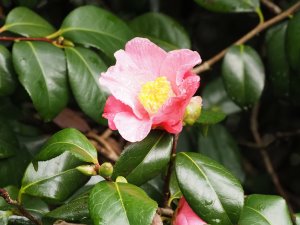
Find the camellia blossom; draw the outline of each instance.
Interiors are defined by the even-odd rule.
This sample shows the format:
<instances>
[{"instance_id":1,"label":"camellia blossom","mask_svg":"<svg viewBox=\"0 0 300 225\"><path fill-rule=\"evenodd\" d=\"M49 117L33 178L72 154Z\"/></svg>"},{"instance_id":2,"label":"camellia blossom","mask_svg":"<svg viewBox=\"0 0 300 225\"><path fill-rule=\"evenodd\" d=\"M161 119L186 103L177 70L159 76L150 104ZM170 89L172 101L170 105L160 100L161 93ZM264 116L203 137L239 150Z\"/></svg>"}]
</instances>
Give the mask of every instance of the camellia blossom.
<instances>
[{"instance_id":1,"label":"camellia blossom","mask_svg":"<svg viewBox=\"0 0 300 225\"><path fill-rule=\"evenodd\" d=\"M170 133L177 134L182 130L184 113L186 107L197 90L200 84L200 78L191 71L193 67L201 62L200 56L197 52L186 49L176 50L167 52L162 49L147 39L143 38L135 38L126 43L125 50L118 50L114 55L116 59L116 64L110 67L106 72L102 73L99 80L101 85L105 87L110 91L112 95L108 97L104 110L103 117L108 119L109 127L113 130L118 130L123 138L131 142L139 141L143 139L147 136L151 129L164 129Z\"/></svg>"},{"instance_id":2,"label":"camellia blossom","mask_svg":"<svg viewBox=\"0 0 300 225\"><path fill-rule=\"evenodd\" d=\"M179 202L174 221L173 220L173 225L203 225L208 224L202 220L190 207L186 201L184 197L182 197Z\"/></svg>"}]
</instances>

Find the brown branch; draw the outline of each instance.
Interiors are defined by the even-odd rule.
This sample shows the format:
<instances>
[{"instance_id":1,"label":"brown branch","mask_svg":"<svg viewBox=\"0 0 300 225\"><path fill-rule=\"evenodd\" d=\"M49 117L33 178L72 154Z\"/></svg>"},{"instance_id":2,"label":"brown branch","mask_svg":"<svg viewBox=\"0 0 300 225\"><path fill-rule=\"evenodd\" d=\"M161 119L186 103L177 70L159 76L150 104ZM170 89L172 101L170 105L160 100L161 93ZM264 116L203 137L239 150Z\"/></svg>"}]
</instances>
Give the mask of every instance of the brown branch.
<instances>
[{"instance_id":1,"label":"brown branch","mask_svg":"<svg viewBox=\"0 0 300 225\"><path fill-rule=\"evenodd\" d=\"M269 0L261 0L262 3L271 11L276 14L280 14L282 11L282 9L277 5L271 1Z\"/></svg>"},{"instance_id":2,"label":"brown branch","mask_svg":"<svg viewBox=\"0 0 300 225\"><path fill-rule=\"evenodd\" d=\"M25 37L11 37L1 36L0 39L0 41L35 41L46 42L51 43L56 42L52 40L47 38L41 38Z\"/></svg>"},{"instance_id":3,"label":"brown branch","mask_svg":"<svg viewBox=\"0 0 300 225\"><path fill-rule=\"evenodd\" d=\"M245 43L259 33L273 25L279 22L288 17L295 12L300 9L300 1L289 8L285 11L269 20L259 24L252 30L245 35L234 43L235 45L239 45ZM223 58L227 51L230 46L226 48L210 59L206 61L202 64L194 68L193 71L195 73L201 73L210 69L212 65L213 65Z\"/></svg>"},{"instance_id":4,"label":"brown branch","mask_svg":"<svg viewBox=\"0 0 300 225\"><path fill-rule=\"evenodd\" d=\"M8 204L16 207L23 216L27 218L35 224L38 225L42 225L42 223L34 217L20 204L15 200L11 199L8 192L4 189L0 188L0 195L6 202Z\"/></svg>"},{"instance_id":5,"label":"brown branch","mask_svg":"<svg viewBox=\"0 0 300 225\"><path fill-rule=\"evenodd\" d=\"M159 208L158 207L157 212L159 215L168 217L172 218L174 213L174 210L173 210L169 208Z\"/></svg>"},{"instance_id":6,"label":"brown branch","mask_svg":"<svg viewBox=\"0 0 300 225\"><path fill-rule=\"evenodd\" d=\"M274 184L277 191L286 201L289 207L291 213L293 216L293 209L289 201L288 195L286 193L272 164L272 162L265 148L261 148L260 151L264 164L268 173L271 177L273 184ZM263 145L263 141L259 132L258 123L259 104L257 104L253 109L251 115L251 119L250 123L251 131L255 141L258 146L262 146Z\"/></svg>"},{"instance_id":7,"label":"brown branch","mask_svg":"<svg viewBox=\"0 0 300 225\"><path fill-rule=\"evenodd\" d=\"M170 161L168 167L167 174L165 178L164 189L164 207L168 207L168 201L170 197L170 192L169 187L172 171L174 162L173 157L174 155L175 157L176 153L177 144L179 136L178 134L174 134L173 137L173 141L172 148L170 156Z\"/></svg>"}]
</instances>

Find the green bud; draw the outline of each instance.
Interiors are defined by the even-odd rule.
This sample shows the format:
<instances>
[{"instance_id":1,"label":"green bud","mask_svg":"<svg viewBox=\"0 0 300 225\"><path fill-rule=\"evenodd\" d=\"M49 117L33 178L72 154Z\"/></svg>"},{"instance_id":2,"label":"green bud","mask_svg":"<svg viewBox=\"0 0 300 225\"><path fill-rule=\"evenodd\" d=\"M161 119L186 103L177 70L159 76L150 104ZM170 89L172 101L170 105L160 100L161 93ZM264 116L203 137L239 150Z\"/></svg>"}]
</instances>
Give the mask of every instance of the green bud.
<instances>
[{"instance_id":1,"label":"green bud","mask_svg":"<svg viewBox=\"0 0 300 225\"><path fill-rule=\"evenodd\" d=\"M77 170L84 174L88 176L92 176L97 175L95 168L95 165L84 165L76 167Z\"/></svg>"},{"instance_id":2,"label":"green bud","mask_svg":"<svg viewBox=\"0 0 300 225\"><path fill-rule=\"evenodd\" d=\"M75 46L74 43L68 40L64 39L62 43L63 46L70 47L74 47Z\"/></svg>"},{"instance_id":3,"label":"green bud","mask_svg":"<svg viewBox=\"0 0 300 225\"><path fill-rule=\"evenodd\" d=\"M113 165L111 163L107 162L106 162L102 164L101 165L98 172L99 172L99 175L106 178L111 177L111 176L113 172Z\"/></svg>"},{"instance_id":4,"label":"green bud","mask_svg":"<svg viewBox=\"0 0 300 225\"><path fill-rule=\"evenodd\" d=\"M121 176L119 176L116 178L116 182L119 183L128 183L128 182L125 177Z\"/></svg>"},{"instance_id":5,"label":"green bud","mask_svg":"<svg viewBox=\"0 0 300 225\"><path fill-rule=\"evenodd\" d=\"M202 103L202 98L199 96L194 96L196 97L192 97L187 107L186 108L184 116L184 120L183 121L185 125L192 125L196 122L199 117L201 113Z\"/></svg>"}]
</instances>

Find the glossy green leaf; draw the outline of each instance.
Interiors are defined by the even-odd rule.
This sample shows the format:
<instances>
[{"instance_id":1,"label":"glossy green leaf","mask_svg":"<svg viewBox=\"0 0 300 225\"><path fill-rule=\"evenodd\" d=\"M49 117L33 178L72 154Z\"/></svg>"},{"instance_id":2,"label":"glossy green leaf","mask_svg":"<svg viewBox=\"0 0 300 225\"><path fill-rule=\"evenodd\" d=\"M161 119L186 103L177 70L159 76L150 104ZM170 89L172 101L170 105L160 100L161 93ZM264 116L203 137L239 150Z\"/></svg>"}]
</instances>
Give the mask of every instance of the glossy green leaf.
<instances>
[{"instance_id":1,"label":"glossy green leaf","mask_svg":"<svg viewBox=\"0 0 300 225\"><path fill-rule=\"evenodd\" d=\"M296 225L300 225L300 213L296 213L298 214L295 214L296 221Z\"/></svg>"},{"instance_id":2,"label":"glossy green leaf","mask_svg":"<svg viewBox=\"0 0 300 225\"><path fill-rule=\"evenodd\" d=\"M300 13L298 13L293 16L293 18L289 21L286 36L286 45L287 55L289 62L291 66L294 70L300 71L300 23Z\"/></svg>"},{"instance_id":3,"label":"glossy green leaf","mask_svg":"<svg viewBox=\"0 0 300 225\"><path fill-rule=\"evenodd\" d=\"M292 225L292 222L289 213L287 205L285 201L282 197L277 196L265 195L260 195L256 194L254 195L250 195L246 198L244 207L239 221L239 225L259 224L262 225Z\"/></svg>"},{"instance_id":4,"label":"glossy green leaf","mask_svg":"<svg viewBox=\"0 0 300 225\"><path fill-rule=\"evenodd\" d=\"M0 120L0 159L7 158L13 156L19 148L18 140L17 139L14 133L9 124L2 120Z\"/></svg>"},{"instance_id":5,"label":"glossy green leaf","mask_svg":"<svg viewBox=\"0 0 300 225\"><path fill-rule=\"evenodd\" d=\"M3 225L7 225L8 223L9 218L12 214L12 212L10 211L1 211L0 209L0 224Z\"/></svg>"},{"instance_id":6,"label":"glossy green leaf","mask_svg":"<svg viewBox=\"0 0 300 225\"><path fill-rule=\"evenodd\" d=\"M243 190L238 180L224 167L211 159L204 156L198 153L186 152L182 152L176 155L175 168L179 186L185 198L193 210L205 221L210 224L232 225L237 223L244 203L244 195Z\"/></svg>"},{"instance_id":7,"label":"glossy green leaf","mask_svg":"<svg viewBox=\"0 0 300 225\"><path fill-rule=\"evenodd\" d=\"M200 116L197 120L196 123L201 124L208 125L212 125L218 123L222 121L226 118L226 114L223 112L218 108L207 109L203 108L201 111L201 115Z\"/></svg>"},{"instance_id":8,"label":"glossy green leaf","mask_svg":"<svg viewBox=\"0 0 300 225\"><path fill-rule=\"evenodd\" d=\"M10 185L15 185L19 186L20 185L22 176L31 159L30 157L31 157L27 150L24 148L19 148L15 150L15 155L11 157L4 159L0 159L0 187L4 187Z\"/></svg>"},{"instance_id":9,"label":"glossy green leaf","mask_svg":"<svg viewBox=\"0 0 300 225\"><path fill-rule=\"evenodd\" d=\"M36 157L35 160L39 161L40 160L42 161L51 159L67 151L71 153L79 159L86 162L90 162L96 164L98 163L97 155L97 151L88 139L79 131L73 128L66 128L54 134L47 142Z\"/></svg>"},{"instance_id":10,"label":"glossy green leaf","mask_svg":"<svg viewBox=\"0 0 300 225\"><path fill-rule=\"evenodd\" d=\"M98 80L100 73L106 71L107 67L97 54L91 50L83 48L78 47L74 48L66 48L65 50L67 59L68 75L71 88L75 98L81 109L89 116L96 121L100 122L105 125L106 121L102 117L102 116L107 94L100 88Z\"/></svg>"},{"instance_id":11,"label":"glossy green leaf","mask_svg":"<svg viewBox=\"0 0 300 225\"><path fill-rule=\"evenodd\" d=\"M85 195L80 196L67 203L66 203L59 207L46 214L45 217L54 220L52 221L58 220L62 220L70 222L83 222L89 215L88 204L89 194L85 194Z\"/></svg>"},{"instance_id":12,"label":"glossy green leaf","mask_svg":"<svg viewBox=\"0 0 300 225\"><path fill-rule=\"evenodd\" d=\"M187 48L187 49L191 48L191 44L190 39L186 31L181 25L171 18L161 13L156 13L147 13L136 18L131 21L129 25L136 34L136 36L144 37L148 38L152 41L157 44L161 47L167 50L171 50L183 48Z\"/></svg>"},{"instance_id":13,"label":"glossy green leaf","mask_svg":"<svg viewBox=\"0 0 300 225\"><path fill-rule=\"evenodd\" d=\"M240 45L230 47L225 56L223 61L222 68L222 72L224 84L228 94L232 100L240 106L244 108L251 107L258 101L262 93L264 87L265 81L264 67L260 57L255 50L248 46Z\"/></svg>"},{"instance_id":14,"label":"glossy green leaf","mask_svg":"<svg viewBox=\"0 0 300 225\"><path fill-rule=\"evenodd\" d=\"M278 96L289 96L290 74L290 68L287 60L285 40L286 35L287 23L283 23L269 30L268 30L266 38L267 62L268 62L269 76L272 83L274 93Z\"/></svg>"},{"instance_id":15,"label":"glossy green leaf","mask_svg":"<svg viewBox=\"0 0 300 225\"><path fill-rule=\"evenodd\" d=\"M82 164L83 162L74 157L69 153L67 152L59 156L50 160L37 162L37 166L35 171L34 165L31 163L26 170L22 182L22 186L20 190L20 196L26 194L42 198L56 203L61 202L65 200L87 181L88 178L86 177L78 171L77 171L76 167Z\"/></svg>"},{"instance_id":16,"label":"glossy green leaf","mask_svg":"<svg viewBox=\"0 0 300 225\"><path fill-rule=\"evenodd\" d=\"M124 22L108 11L94 6L83 6L76 9L69 14L65 19L58 33L68 39L74 42L94 47L99 49L103 52L110 57L112 57L114 52L124 47L126 42L133 37L132 31L129 28Z\"/></svg>"},{"instance_id":17,"label":"glossy green leaf","mask_svg":"<svg viewBox=\"0 0 300 225\"><path fill-rule=\"evenodd\" d=\"M119 225L146 225L151 224L154 216L157 209L157 203L148 197L145 192L141 189L131 184L127 183L116 183L112 182L102 181L94 187L90 195L89 202L89 208L90 214L95 225L114 224Z\"/></svg>"},{"instance_id":18,"label":"glossy green leaf","mask_svg":"<svg viewBox=\"0 0 300 225\"><path fill-rule=\"evenodd\" d=\"M238 13L247 12L255 12L258 7L259 9L260 3L259 5L259 0L210 0L195 0L199 5L208 10L216 12L223 12L227 13L234 12Z\"/></svg>"},{"instance_id":19,"label":"glossy green leaf","mask_svg":"<svg viewBox=\"0 0 300 225\"><path fill-rule=\"evenodd\" d=\"M136 185L140 185L153 178L159 174L162 170L168 163L170 159L170 155L172 146L172 136L166 132L160 131L152 131L146 138L140 142L134 143L125 148L125 149L117 162L114 167L114 172L112 178L114 179L118 176L123 176L127 179L129 183L132 183Z\"/></svg>"},{"instance_id":20,"label":"glossy green leaf","mask_svg":"<svg viewBox=\"0 0 300 225\"><path fill-rule=\"evenodd\" d=\"M221 78L218 78L208 83L205 87L202 94L203 103L203 107L209 109L219 109L228 115L231 114L241 111L241 109L229 98L224 86L223 82Z\"/></svg>"},{"instance_id":21,"label":"glossy green leaf","mask_svg":"<svg viewBox=\"0 0 300 225\"><path fill-rule=\"evenodd\" d=\"M163 203L164 195L163 191L164 187L164 181L162 176L161 174L156 177L152 179L140 186L147 194L151 199L155 200L158 204L162 204Z\"/></svg>"},{"instance_id":22,"label":"glossy green leaf","mask_svg":"<svg viewBox=\"0 0 300 225\"><path fill-rule=\"evenodd\" d=\"M198 152L199 152L215 160L220 163L231 171L240 181L244 181L245 176L244 172L242 168L241 162L238 145L235 140L223 125L218 124L210 127L206 136L202 136L198 138Z\"/></svg>"},{"instance_id":23,"label":"glossy green leaf","mask_svg":"<svg viewBox=\"0 0 300 225\"><path fill-rule=\"evenodd\" d=\"M8 95L14 92L16 84L15 83L15 76L12 65L12 59L11 54L4 46L0 45L0 96L3 96Z\"/></svg>"},{"instance_id":24,"label":"glossy green leaf","mask_svg":"<svg viewBox=\"0 0 300 225\"><path fill-rule=\"evenodd\" d=\"M56 47L51 44L43 42L19 42L14 44L13 49L13 62L20 81L30 96L35 107L43 119L48 121L55 117L66 105L68 101L68 91L65 56L63 50Z\"/></svg>"},{"instance_id":25,"label":"glossy green leaf","mask_svg":"<svg viewBox=\"0 0 300 225\"><path fill-rule=\"evenodd\" d=\"M11 10L6 19L5 24L0 30L6 30L28 37L43 37L50 34L54 32L55 30L52 25L47 22L47 21L31 10L25 7L18 7Z\"/></svg>"},{"instance_id":26,"label":"glossy green leaf","mask_svg":"<svg viewBox=\"0 0 300 225\"><path fill-rule=\"evenodd\" d=\"M180 199L182 195L182 193L178 184L178 181L176 175L175 170L173 170L171 175L169 187L170 195L169 203L170 203L174 200L176 199Z\"/></svg>"}]
</instances>

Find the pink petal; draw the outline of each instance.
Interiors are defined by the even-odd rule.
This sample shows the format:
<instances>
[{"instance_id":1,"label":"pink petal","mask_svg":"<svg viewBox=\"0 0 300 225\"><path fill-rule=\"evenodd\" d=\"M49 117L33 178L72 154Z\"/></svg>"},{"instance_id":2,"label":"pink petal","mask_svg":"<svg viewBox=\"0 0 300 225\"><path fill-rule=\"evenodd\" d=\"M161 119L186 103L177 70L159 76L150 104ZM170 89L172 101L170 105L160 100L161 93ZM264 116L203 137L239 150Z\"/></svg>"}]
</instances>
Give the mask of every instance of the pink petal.
<instances>
[{"instance_id":1,"label":"pink petal","mask_svg":"<svg viewBox=\"0 0 300 225\"><path fill-rule=\"evenodd\" d=\"M133 61L140 69L144 71L148 71L148 76L151 75L155 77L160 76L160 68L162 63L168 54L162 49L147 39L145 38L134 38L126 44L125 49L125 50L130 56Z\"/></svg>"},{"instance_id":2,"label":"pink petal","mask_svg":"<svg viewBox=\"0 0 300 225\"><path fill-rule=\"evenodd\" d=\"M178 207L177 214L174 221L173 225L203 225L208 224L202 220L190 207L184 198L182 197L179 202Z\"/></svg>"},{"instance_id":3,"label":"pink petal","mask_svg":"<svg viewBox=\"0 0 300 225\"><path fill-rule=\"evenodd\" d=\"M116 114L122 112L131 112L132 114L132 110L131 108L115 98L113 95L109 96L106 102L104 109L103 117L107 119L108 119L108 124L110 129L115 130L117 129L114 123L114 119Z\"/></svg>"},{"instance_id":4,"label":"pink petal","mask_svg":"<svg viewBox=\"0 0 300 225\"><path fill-rule=\"evenodd\" d=\"M139 69L137 65L133 62L128 54L124 50L120 50L115 53L116 60L116 65L111 67L104 73L102 73L100 79L99 78L100 85L104 86L109 89L113 96L125 104L131 107L136 116L140 118L147 114L143 107L138 100L137 96L140 90L142 84L146 82L151 80L152 78L147 71L143 71Z\"/></svg>"},{"instance_id":5,"label":"pink petal","mask_svg":"<svg viewBox=\"0 0 300 225\"><path fill-rule=\"evenodd\" d=\"M126 140L131 142L135 142L140 141L146 137L149 133L151 129L152 122L148 119L149 120L142 120L137 118L133 113L126 112L122 112L115 115L114 121L115 125L119 132L122 137Z\"/></svg>"},{"instance_id":6,"label":"pink petal","mask_svg":"<svg viewBox=\"0 0 300 225\"><path fill-rule=\"evenodd\" d=\"M200 56L196 51L192 51L187 49L181 49L183 50L178 50L170 51L167 55L167 56L163 62L161 68L160 73L162 76L166 76L172 84L172 86L175 92L176 92L176 86L178 86L183 80L184 76L188 71L192 70L193 67L201 62L201 60Z\"/></svg>"}]
</instances>

